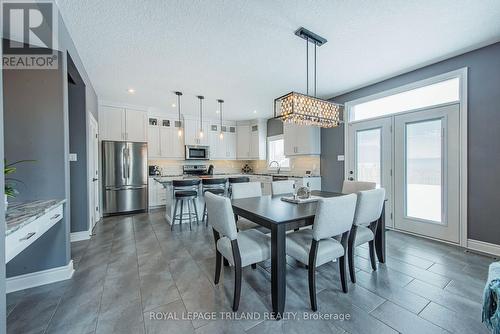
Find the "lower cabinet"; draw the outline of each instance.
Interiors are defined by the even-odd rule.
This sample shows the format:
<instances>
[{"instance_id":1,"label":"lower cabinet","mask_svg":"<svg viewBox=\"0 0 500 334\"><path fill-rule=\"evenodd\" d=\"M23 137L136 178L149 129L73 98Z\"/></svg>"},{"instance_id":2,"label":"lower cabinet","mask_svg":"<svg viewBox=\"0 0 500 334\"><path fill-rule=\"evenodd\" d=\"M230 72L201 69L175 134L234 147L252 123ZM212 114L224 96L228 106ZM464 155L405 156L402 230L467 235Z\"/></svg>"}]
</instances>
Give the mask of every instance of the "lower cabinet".
<instances>
[{"instance_id":1,"label":"lower cabinet","mask_svg":"<svg viewBox=\"0 0 500 334\"><path fill-rule=\"evenodd\" d=\"M155 207L162 206L166 204L166 189L164 189L163 185L156 181L153 177L149 177L148 189L148 193L149 201L148 207L152 208Z\"/></svg>"}]
</instances>

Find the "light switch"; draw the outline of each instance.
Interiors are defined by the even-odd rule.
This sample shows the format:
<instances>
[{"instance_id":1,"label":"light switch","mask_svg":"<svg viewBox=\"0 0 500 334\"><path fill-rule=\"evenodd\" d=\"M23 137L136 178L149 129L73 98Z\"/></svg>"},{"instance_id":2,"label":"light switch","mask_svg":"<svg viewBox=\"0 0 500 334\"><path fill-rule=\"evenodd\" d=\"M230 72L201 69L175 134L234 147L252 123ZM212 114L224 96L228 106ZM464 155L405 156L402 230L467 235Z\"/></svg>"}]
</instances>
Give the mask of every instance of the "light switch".
<instances>
[{"instance_id":1,"label":"light switch","mask_svg":"<svg viewBox=\"0 0 500 334\"><path fill-rule=\"evenodd\" d=\"M343 155L338 155L337 157L337 161L344 161L345 160L345 156Z\"/></svg>"},{"instance_id":2,"label":"light switch","mask_svg":"<svg viewBox=\"0 0 500 334\"><path fill-rule=\"evenodd\" d=\"M69 156L69 160L70 162L75 161L77 161L77 154L75 153L70 153Z\"/></svg>"}]
</instances>

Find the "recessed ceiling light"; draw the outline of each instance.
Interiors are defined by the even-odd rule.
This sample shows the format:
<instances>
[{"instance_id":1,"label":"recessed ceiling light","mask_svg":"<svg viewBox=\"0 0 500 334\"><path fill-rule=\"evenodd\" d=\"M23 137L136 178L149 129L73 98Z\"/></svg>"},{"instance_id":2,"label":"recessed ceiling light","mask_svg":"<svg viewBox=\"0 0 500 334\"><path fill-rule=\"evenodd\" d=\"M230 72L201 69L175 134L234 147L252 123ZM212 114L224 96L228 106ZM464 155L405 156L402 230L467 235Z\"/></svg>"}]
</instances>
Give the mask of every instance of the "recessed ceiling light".
<instances>
[{"instance_id":1,"label":"recessed ceiling light","mask_svg":"<svg viewBox=\"0 0 500 334\"><path fill-rule=\"evenodd\" d=\"M176 107L176 104L174 103L173 102L171 106L174 108Z\"/></svg>"},{"instance_id":2,"label":"recessed ceiling light","mask_svg":"<svg viewBox=\"0 0 500 334\"><path fill-rule=\"evenodd\" d=\"M134 94L135 93L135 89L131 88L130 88L126 91L130 94Z\"/></svg>"},{"instance_id":3,"label":"recessed ceiling light","mask_svg":"<svg viewBox=\"0 0 500 334\"><path fill-rule=\"evenodd\" d=\"M219 114L220 111L218 110L214 111L217 113L215 114Z\"/></svg>"},{"instance_id":4,"label":"recessed ceiling light","mask_svg":"<svg viewBox=\"0 0 500 334\"><path fill-rule=\"evenodd\" d=\"M257 112L257 110L254 110L253 113L256 114Z\"/></svg>"}]
</instances>

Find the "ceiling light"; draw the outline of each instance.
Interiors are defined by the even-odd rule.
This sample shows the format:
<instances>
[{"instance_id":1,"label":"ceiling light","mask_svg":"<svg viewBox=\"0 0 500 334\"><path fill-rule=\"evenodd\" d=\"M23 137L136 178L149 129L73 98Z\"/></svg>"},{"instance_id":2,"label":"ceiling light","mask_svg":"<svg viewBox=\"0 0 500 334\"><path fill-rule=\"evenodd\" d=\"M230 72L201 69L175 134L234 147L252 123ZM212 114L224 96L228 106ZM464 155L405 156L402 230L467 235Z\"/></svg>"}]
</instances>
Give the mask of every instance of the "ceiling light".
<instances>
[{"instance_id":1,"label":"ceiling light","mask_svg":"<svg viewBox=\"0 0 500 334\"><path fill-rule=\"evenodd\" d=\"M130 88L126 91L130 94L134 94L135 93L135 89L131 88Z\"/></svg>"},{"instance_id":2,"label":"ceiling light","mask_svg":"<svg viewBox=\"0 0 500 334\"><path fill-rule=\"evenodd\" d=\"M219 112L220 110L220 135L219 133L220 140L223 140L224 136L222 129L222 105L224 102L224 100L220 99L217 100L217 101L219 104L219 110L216 110Z\"/></svg>"},{"instance_id":3,"label":"ceiling light","mask_svg":"<svg viewBox=\"0 0 500 334\"><path fill-rule=\"evenodd\" d=\"M199 98L200 106L200 124L199 135L200 139L203 138L204 133L203 132L203 116L202 112L203 108L203 102L204 96L197 96L198 100Z\"/></svg>"},{"instance_id":4,"label":"ceiling light","mask_svg":"<svg viewBox=\"0 0 500 334\"><path fill-rule=\"evenodd\" d=\"M306 94L297 93L293 91L274 100L274 117L280 119L284 122L302 125L309 125L328 128L335 127L340 124L340 120L339 116L343 106L316 97L316 53L317 47L325 44L327 40L302 27L295 32L297 36L306 40L306 73L307 77L306 84ZM314 96L309 96L309 44L314 43Z\"/></svg>"},{"instance_id":5,"label":"ceiling light","mask_svg":"<svg viewBox=\"0 0 500 334\"><path fill-rule=\"evenodd\" d=\"M257 110L254 110L253 113L256 114L257 112Z\"/></svg>"},{"instance_id":6,"label":"ceiling light","mask_svg":"<svg viewBox=\"0 0 500 334\"><path fill-rule=\"evenodd\" d=\"M174 108L176 107L176 104L174 103L173 102L171 106Z\"/></svg>"},{"instance_id":7,"label":"ceiling light","mask_svg":"<svg viewBox=\"0 0 500 334\"><path fill-rule=\"evenodd\" d=\"M178 115L178 126L179 124L178 136L181 137L183 133L183 129L181 117L181 105L180 101L182 94L182 92L177 91L175 92L174 92L177 96Z\"/></svg>"},{"instance_id":8,"label":"ceiling light","mask_svg":"<svg viewBox=\"0 0 500 334\"><path fill-rule=\"evenodd\" d=\"M217 113L215 114L219 114L220 111L218 110L214 111Z\"/></svg>"}]
</instances>

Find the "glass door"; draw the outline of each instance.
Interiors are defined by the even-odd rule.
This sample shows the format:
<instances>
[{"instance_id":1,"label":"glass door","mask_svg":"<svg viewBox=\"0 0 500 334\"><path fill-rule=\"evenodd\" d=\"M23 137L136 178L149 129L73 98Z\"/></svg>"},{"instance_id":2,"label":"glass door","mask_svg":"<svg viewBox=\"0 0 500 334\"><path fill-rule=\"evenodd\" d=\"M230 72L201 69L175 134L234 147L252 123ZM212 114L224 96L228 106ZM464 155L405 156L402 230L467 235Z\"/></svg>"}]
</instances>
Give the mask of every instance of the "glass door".
<instances>
[{"instance_id":1,"label":"glass door","mask_svg":"<svg viewBox=\"0 0 500 334\"><path fill-rule=\"evenodd\" d=\"M395 172L394 203L395 228L414 233L453 242L459 242L459 104L433 108L402 115L394 116L394 149L394 168Z\"/></svg>"},{"instance_id":2,"label":"glass door","mask_svg":"<svg viewBox=\"0 0 500 334\"><path fill-rule=\"evenodd\" d=\"M347 161L347 179L353 181L365 181L377 183L377 187L382 187L386 189L386 197L388 200L386 203L386 225L393 227L392 218L392 137L391 133L392 125L392 121L391 117L386 117L378 119L356 123L349 123L348 127L348 139L349 161Z\"/></svg>"}]
</instances>

